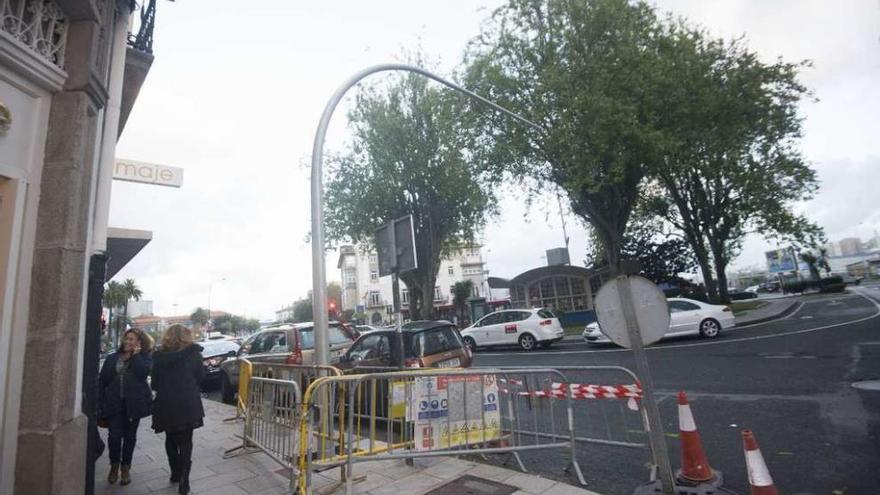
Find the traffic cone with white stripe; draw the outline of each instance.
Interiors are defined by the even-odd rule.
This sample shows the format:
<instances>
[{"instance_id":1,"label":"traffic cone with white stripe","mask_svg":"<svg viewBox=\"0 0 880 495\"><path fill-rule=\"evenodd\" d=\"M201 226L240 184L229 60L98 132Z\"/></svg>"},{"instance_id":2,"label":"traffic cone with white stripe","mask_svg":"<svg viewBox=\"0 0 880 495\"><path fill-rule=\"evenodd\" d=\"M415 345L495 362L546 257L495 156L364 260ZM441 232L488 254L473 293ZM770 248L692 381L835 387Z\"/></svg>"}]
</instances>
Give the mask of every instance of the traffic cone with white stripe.
<instances>
[{"instance_id":1,"label":"traffic cone with white stripe","mask_svg":"<svg viewBox=\"0 0 880 495\"><path fill-rule=\"evenodd\" d=\"M762 455L757 442L753 434L750 430L743 430L742 433L744 452L751 491L751 495L779 495Z\"/></svg>"},{"instance_id":2,"label":"traffic cone with white stripe","mask_svg":"<svg viewBox=\"0 0 880 495\"><path fill-rule=\"evenodd\" d=\"M681 443L682 460L681 469L676 473L676 477L680 483L688 485L709 484L720 487L722 481L721 473L712 469L708 462L685 392L680 391L678 395L679 436Z\"/></svg>"}]
</instances>

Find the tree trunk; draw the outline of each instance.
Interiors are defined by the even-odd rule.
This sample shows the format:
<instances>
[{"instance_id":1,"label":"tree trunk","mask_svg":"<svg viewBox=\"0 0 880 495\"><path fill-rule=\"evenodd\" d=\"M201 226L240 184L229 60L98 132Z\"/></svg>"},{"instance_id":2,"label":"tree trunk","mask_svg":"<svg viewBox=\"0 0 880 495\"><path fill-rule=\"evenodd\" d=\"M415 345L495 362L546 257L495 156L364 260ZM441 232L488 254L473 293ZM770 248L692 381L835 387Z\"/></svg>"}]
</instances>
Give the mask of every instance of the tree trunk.
<instances>
[{"instance_id":1,"label":"tree trunk","mask_svg":"<svg viewBox=\"0 0 880 495\"><path fill-rule=\"evenodd\" d=\"M706 289L709 302L714 302L718 300L718 295L714 277L713 276L713 267L709 259L708 253L702 245L698 248L692 245L700 267Z\"/></svg>"},{"instance_id":2,"label":"tree trunk","mask_svg":"<svg viewBox=\"0 0 880 495\"><path fill-rule=\"evenodd\" d=\"M723 246L719 245L719 243L712 243L712 251L715 269L716 279L718 283L718 298L720 302L725 304L730 302L728 291L728 287L726 273L726 268L728 261L725 256Z\"/></svg>"}]
</instances>

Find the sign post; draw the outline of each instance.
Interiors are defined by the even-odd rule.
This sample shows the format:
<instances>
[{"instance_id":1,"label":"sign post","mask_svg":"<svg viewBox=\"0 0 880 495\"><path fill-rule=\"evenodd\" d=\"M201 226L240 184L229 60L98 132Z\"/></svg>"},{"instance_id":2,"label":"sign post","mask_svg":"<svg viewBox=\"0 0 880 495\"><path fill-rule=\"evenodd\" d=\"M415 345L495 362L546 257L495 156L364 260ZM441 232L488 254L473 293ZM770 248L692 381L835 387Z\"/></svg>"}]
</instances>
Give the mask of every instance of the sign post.
<instances>
[{"instance_id":1,"label":"sign post","mask_svg":"<svg viewBox=\"0 0 880 495\"><path fill-rule=\"evenodd\" d=\"M638 375L640 379L647 422L649 440L663 493L668 494L674 493L674 479L658 407L653 394L654 387L644 347L659 340L669 328L670 318L665 296L654 284L642 277L622 275L605 283L597 295L595 305L601 331L617 344L632 349Z\"/></svg>"},{"instance_id":2,"label":"sign post","mask_svg":"<svg viewBox=\"0 0 880 495\"><path fill-rule=\"evenodd\" d=\"M398 367L402 369L405 365L405 356L404 341L402 331L402 319L399 288L399 272L416 269L418 265L415 244L412 215L408 215L395 220L377 229L376 234L376 244L379 267L379 276L392 275L393 307L396 328L398 355Z\"/></svg>"}]
</instances>

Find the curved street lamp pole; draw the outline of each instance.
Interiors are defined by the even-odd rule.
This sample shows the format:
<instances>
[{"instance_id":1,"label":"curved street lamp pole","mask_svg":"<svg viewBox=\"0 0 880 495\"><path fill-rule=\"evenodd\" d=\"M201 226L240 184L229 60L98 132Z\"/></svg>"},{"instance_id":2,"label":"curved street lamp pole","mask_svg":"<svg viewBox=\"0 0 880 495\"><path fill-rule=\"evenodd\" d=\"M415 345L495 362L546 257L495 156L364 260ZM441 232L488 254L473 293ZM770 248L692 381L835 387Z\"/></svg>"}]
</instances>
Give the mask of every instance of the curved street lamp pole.
<instances>
[{"instance_id":1,"label":"curved street lamp pole","mask_svg":"<svg viewBox=\"0 0 880 495\"><path fill-rule=\"evenodd\" d=\"M329 365L329 351L327 339L328 317L326 289L326 280L323 195L323 150L326 132L335 109L346 93L350 89L367 76L380 72L395 71L405 71L419 74L466 95L530 127L541 130L537 124L498 105L437 75L420 68L404 64L383 64L366 68L355 74L343 83L332 96L326 106L320 119L313 146L311 169L311 230L313 278L313 318L315 330L316 363L320 365Z\"/></svg>"},{"instance_id":2,"label":"curved street lamp pole","mask_svg":"<svg viewBox=\"0 0 880 495\"><path fill-rule=\"evenodd\" d=\"M326 132L335 109L348 90L368 76L379 72L396 71L412 72L424 76L486 105L538 131L544 131L539 125L483 97L437 75L417 67L404 64L383 64L366 68L353 75L340 86L327 103L320 119L313 146L311 169L311 230L313 278L313 317L315 333L316 363L322 365L329 365L328 328L328 309L327 305L323 197L323 150ZM645 360L644 366L638 366L642 378L648 419L650 426L649 434L651 446L664 493L672 493L673 489L672 473L658 409L652 395L652 383ZM576 462L575 467L579 471Z\"/></svg>"}]
</instances>

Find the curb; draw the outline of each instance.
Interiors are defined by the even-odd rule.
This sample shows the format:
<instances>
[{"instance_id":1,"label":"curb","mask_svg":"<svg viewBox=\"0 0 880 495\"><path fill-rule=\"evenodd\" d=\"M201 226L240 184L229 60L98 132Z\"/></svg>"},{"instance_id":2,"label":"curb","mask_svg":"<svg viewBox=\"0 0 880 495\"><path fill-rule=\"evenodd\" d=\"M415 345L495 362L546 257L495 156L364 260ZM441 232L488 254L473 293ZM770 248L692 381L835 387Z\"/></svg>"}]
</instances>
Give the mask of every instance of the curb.
<instances>
[{"instance_id":1,"label":"curb","mask_svg":"<svg viewBox=\"0 0 880 495\"><path fill-rule=\"evenodd\" d=\"M795 312L799 308L802 303L801 301L790 301L789 305L786 308L775 314L746 321L741 323L737 322L735 327L743 327L755 324L763 323L786 317Z\"/></svg>"}]
</instances>

